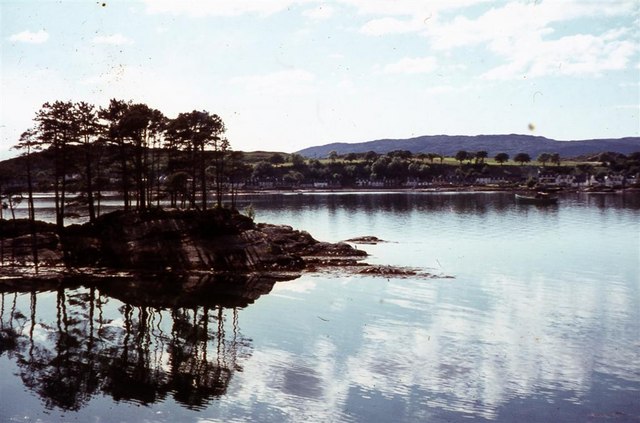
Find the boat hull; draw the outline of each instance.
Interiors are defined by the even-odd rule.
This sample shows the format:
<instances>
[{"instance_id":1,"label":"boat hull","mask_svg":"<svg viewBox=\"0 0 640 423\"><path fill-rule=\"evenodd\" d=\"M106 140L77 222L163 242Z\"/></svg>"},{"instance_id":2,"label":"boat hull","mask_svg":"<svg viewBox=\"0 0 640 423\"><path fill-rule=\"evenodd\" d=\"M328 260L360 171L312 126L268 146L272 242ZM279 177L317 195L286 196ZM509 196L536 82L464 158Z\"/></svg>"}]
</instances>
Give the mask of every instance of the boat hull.
<instances>
[{"instance_id":1,"label":"boat hull","mask_svg":"<svg viewBox=\"0 0 640 423\"><path fill-rule=\"evenodd\" d=\"M551 205L557 204L557 197L539 197L516 194L515 195L516 202L523 204Z\"/></svg>"}]
</instances>

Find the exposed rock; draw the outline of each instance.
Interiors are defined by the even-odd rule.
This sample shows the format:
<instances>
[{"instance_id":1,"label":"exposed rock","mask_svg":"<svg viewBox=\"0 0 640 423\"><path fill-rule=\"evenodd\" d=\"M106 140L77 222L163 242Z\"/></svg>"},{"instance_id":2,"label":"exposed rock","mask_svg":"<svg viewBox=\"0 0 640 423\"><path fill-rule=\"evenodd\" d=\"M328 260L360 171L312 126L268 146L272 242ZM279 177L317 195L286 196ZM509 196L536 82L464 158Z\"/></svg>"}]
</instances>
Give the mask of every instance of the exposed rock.
<instances>
[{"instance_id":1,"label":"exposed rock","mask_svg":"<svg viewBox=\"0 0 640 423\"><path fill-rule=\"evenodd\" d=\"M66 228L60 238L53 230L54 226L39 222L33 226L25 222L0 221L0 252L4 263L0 270L0 291L4 287L11 290L24 286L26 280L38 280L45 286L54 286L58 281L90 277L102 278L102 285L120 287L129 282L129 290L142 298L153 285L179 287L181 301L187 302L196 297L221 290L229 293L229 286L237 286L241 293L230 293L230 297L250 301L269 291L275 280L295 279L304 271L344 271L348 273L389 277L435 277L419 270L399 267L371 265L362 262L367 253L345 242L331 243L317 241L308 232L295 230L288 225L256 224L247 217L226 208L204 211L172 211L154 210L144 213L119 211L101 216L93 224L73 225ZM352 238L351 242L370 243L382 242L377 237ZM130 272L154 276L149 279L131 278ZM33 266L33 244L36 248L39 266ZM123 271L123 278L112 277ZM31 236L32 228L39 228L37 232ZM169 296L178 294L170 290Z\"/></svg>"},{"instance_id":2,"label":"exposed rock","mask_svg":"<svg viewBox=\"0 0 640 423\"><path fill-rule=\"evenodd\" d=\"M352 238L345 241L357 244L363 244L374 245L380 243L387 242L374 236L362 236L360 237Z\"/></svg>"},{"instance_id":3,"label":"exposed rock","mask_svg":"<svg viewBox=\"0 0 640 423\"><path fill-rule=\"evenodd\" d=\"M405 277L410 276L414 276L418 275L418 271L414 269L388 266L368 266L358 271L359 274L375 275L384 276L400 276Z\"/></svg>"},{"instance_id":4,"label":"exposed rock","mask_svg":"<svg viewBox=\"0 0 640 423\"><path fill-rule=\"evenodd\" d=\"M59 238L54 232L40 232L32 235L21 235L13 237L4 237L0 239L0 262L4 265L10 265L31 266L34 262L34 251L39 263L48 266L52 266L61 265L63 261L63 255Z\"/></svg>"},{"instance_id":5,"label":"exposed rock","mask_svg":"<svg viewBox=\"0 0 640 423\"><path fill-rule=\"evenodd\" d=\"M54 266L62 264L62 251L60 247L60 240L55 231L55 225L42 222L30 222L26 219L17 219L15 220L0 220L0 263L4 266L10 265L27 266L33 266L33 261L34 251L39 262L50 266Z\"/></svg>"},{"instance_id":6,"label":"exposed rock","mask_svg":"<svg viewBox=\"0 0 640 423\"><path fill-rule=\"evenodd\" d=\"M249 218L225 209L202 212L155 211L148 213L130 213L118 212L103 216L93 225L83 225L69 228L65 234L64 241L70 263L74 265L102 265L116 268L137 269L148 271L170 268L174 270L244 271L298 269L305 267L300 258L282 248L284 233L277 239L272 240L268 234L259 230ZM297 235L290 229L289 233L294 239Z\"/></svg>"},{"instance_id":7,"label":"exposed rock","mask_svg":"<svg viewBox=\"0 0 640 423\"><path fill-rule=\"evenodd\" d=\"M318 243L311 244L302 249L301 254L305 256L320 257L347 257L358 258L360 259L368 255L365 251L356 249L347 243L341 242L333 244L325 242L316 242Z\"/></svg>"},{"instance_id":8,"label":"exposed rock","mask_svg":"<svg viewBox=\"0 0 640 423\"><path fill-rule=\"evenodd\" d=\"M63 263L70 268L87 267L102 267L150 272L170 269L174 272L188 271L229 272L257 272L302 271L308 265L304 258L309 256L346 257L363 258L367 254L344 243L334 244L318 242L307 232L297 230L285 225L256 224L247 217L227 209L217 209L205 211L169 211L155 210L144 213L119 211L101 216L94 224L73 225L65 229L60 240L53 232L39 233L35 235L39 264L52 267ZM24 227L21 231L14 231L14 237L3 239L2 245L11 247L10 252L4 251L4 256L13 263L27 265L32 262L31 236L23 233L28 229Z\"/></svg>"}]
</instances>

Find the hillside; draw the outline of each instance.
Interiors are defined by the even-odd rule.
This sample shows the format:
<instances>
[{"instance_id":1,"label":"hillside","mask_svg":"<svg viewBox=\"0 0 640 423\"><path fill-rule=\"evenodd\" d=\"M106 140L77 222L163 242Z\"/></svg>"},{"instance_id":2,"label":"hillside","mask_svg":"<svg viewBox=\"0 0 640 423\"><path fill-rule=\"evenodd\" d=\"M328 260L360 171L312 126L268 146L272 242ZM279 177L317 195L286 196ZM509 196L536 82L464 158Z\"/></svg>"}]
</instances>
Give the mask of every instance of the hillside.
<instances>
[{"instance_id":1,"label":"hillside","mask_svg":"<svg viewBox=\"0 0 640 423\"><path fill-rule=\"evenodd\" d=\"M524 152L534 157L544 152L553 153L559 153L561 157L566 158L610 151L627 154L640 150L640 138L632 137L617 139L601 139L570 141L559 141L542 137L512 134L509 135L449 136L445 135L427 136L405 139L384 139L366 142L352 143L334 143L306 148L297 152L305 157L320 158L327 157L331 151L335 151L339 154L360 153L371 151L382 154L395 150L408 150L415 154L420 153L435 153L447 156L454 156L458 151L463 150L473 152L486 150L492 156L503 151L513 157L517 153Z\"/></svg>"},{"instance_id":2,"label":"hillside","mask_svg":"<svg viewBox=\"0 0 640 423\"><path fill-rule=\"evenodd\" d=\"M54 171L54 159L53 152L48 150L32 152L31 163L34 178L34 182L38 189L43 189L51 183L51 176ZM0 187L8 185L19 185L25 181L25 159L22 155L0 161ZM117 178L120 174L117 147L111 145L102 148L95 153L95 157L100 157L100 171L102 175ZM81 174L84 170L85 151L82 146L74 145L68 147L68 174ZM243 161L249 165L269 160L275 153L287 158L288 154L283 152L252 151L250 152L242 152ZM179 155L164 149L149 149L148 154L157 158L163 167L166 167L168 162L176 159ZM206 155L208 160L213 161L213 152L207 150ZM133 158L133 151L128 155Z\"/></svg>"}]
</instances>

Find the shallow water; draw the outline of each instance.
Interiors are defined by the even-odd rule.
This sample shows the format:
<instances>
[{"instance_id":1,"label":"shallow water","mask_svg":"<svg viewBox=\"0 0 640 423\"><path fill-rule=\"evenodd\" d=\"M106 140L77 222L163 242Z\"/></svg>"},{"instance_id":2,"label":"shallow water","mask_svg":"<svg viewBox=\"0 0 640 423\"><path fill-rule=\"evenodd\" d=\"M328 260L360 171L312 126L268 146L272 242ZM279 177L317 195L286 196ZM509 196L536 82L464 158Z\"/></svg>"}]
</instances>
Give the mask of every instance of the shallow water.
<instances>
[{"instance_id":1,"label":"shallow water","mask_svg":"<svg viewBox=\"0 0 640 423\"><path fill-rule=\"evenodd\" d=\"M252 204L258 221L288 224L329 242L372 234L389 242L361 247L371 254L367 262L420 268L455 279L407 279L311 274L289 282L242 281L234 302L214 291L184 299L173 292L151 293L142 285L137 291L117 280L97 286L82 280L41 292L6 292L2 295L0 356L0 421L262 421L400 422L485 420L490 421L638 421L640 417L640 200L638 195L566 195L556 207L517 206L509 193L436 194L432 193L245 195L240 206Z\"/></svg>"}]
</instances>

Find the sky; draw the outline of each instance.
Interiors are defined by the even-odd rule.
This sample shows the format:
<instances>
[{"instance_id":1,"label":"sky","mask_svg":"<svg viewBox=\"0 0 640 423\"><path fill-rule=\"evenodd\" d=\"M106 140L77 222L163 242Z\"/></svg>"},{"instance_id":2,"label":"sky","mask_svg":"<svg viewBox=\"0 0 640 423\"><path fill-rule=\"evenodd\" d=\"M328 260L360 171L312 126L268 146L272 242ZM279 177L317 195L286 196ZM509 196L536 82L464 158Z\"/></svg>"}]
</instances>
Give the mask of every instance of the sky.
<instances>
[{"instance_id":1,"label":"sky","mask_svg":"<svg viewBox=\"0 0 640 423\"><path fill-rule=\"evenodd\" d=\"M113 98L145 103L171 117L194 110L206 110L223 118L232 149L247 151L259 150L293 152L314 145L443 134L460 135L523 133L563 140L640 136L640 1L636 0L256 0L191 0L89 1L0 0L0 158L10 157L21 133L33 126L33 118L44 102L58 100L85 101L104 107Z\"/></svg>"}]
</instances>

